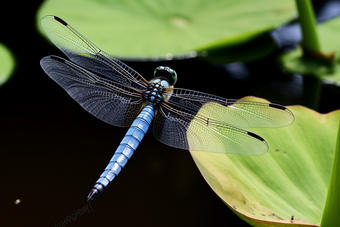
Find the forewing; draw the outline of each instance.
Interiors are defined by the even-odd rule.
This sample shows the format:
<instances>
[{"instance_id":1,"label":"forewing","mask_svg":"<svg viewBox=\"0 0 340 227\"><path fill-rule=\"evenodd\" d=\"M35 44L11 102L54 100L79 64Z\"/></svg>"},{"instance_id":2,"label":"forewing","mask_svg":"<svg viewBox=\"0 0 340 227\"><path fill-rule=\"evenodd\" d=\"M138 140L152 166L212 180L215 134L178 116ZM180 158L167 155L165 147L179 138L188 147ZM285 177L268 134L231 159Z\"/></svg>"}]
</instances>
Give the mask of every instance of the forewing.
<instances>
[{"instance_id":1,"label":"forewing","mask_svg":"<svg viewBox=\"0 0 340 227\"><path fill-rule=\"evenodd\" d=\"M155 137L160 141L166 145L182 149L197 151L205 151L218 153L231 154L256 155L265 154L268 150L268 146L263 138L253 133L219 122L212 120L199 112L194 115L194 111L177 106L173 106L169 103L164 102L159 109L156 115L153 128Z\"/></svg>"},{"instance_id":2,"label":"forewing","mask_svg":"<svg viewBox=\"0 0 340 227\"><path fill-rule=\"evenodd\" d=\"M294 114L287 108L277 104L240 100L228 99L205 93L191 90L178 88L175 88L166 94L171 97L167 101L175 106L179 106L189 110L193 113L200 111L202 117L211 119L217 122L219 122L239 128L266 127L280 127L290 125L294 120Z\"/></svg>"},{"instance_id":3,"label":"forewing","mask_svg":"<svg viewBox=\"0 0 340 227\"><path fill-rule=\"evenodd\" d=\"M93 115L103 121L116 126L121 126L123 127L130 126L133 121L140 111L142 106L142 93L137 90L131 88L101 77L82 68L64 59L54 56L47 56L42 59L40 63L45 73L61 86L74 99L86 110Z\"/></svg>"},{"instance_id":4,"label":"forewing","mask_svg":"<svg viewBox=\"0 0 340 227\"><path fill-rule=\"evenodd\" d=\"M143 77L134 70L120 61L101 50L90 41L61 19L55 16L46 16L40 21L43 29L51 41L72 61L81 66L89 70L100 74L108 78L124 85L132 87L139 90L143 90L147 87L148 83Z\"/></svg>"}]
</instances>

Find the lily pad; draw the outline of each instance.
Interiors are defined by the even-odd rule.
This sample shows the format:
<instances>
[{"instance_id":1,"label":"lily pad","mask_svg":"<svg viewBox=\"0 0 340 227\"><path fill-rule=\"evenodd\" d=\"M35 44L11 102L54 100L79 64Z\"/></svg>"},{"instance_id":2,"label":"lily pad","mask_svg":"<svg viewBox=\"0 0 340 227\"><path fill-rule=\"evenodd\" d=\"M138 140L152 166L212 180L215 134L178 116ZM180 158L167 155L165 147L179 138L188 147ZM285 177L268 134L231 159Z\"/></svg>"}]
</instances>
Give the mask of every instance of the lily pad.
<instances>
[{"instance_id":1,"label":"lily pad","mask_svg":"<svg viewBox=\"0 0 340 227\"><path fill-rule=\"evenodd\" d=\"M340 17L338 17L318 25L317 27L322 53L323 54L319 53L319 60L310 58L303 57L303 52L301 46L291 52L282 55L281 59L283 66L290 71L294 73L298 73L304 75L312 75L316 76L326 82L335 85L340 86L340 44L338 38L340 35ZM327 55L329 56L330 60L327 61ZM330 58L334 55L334 59Z\"/></svg>"},{"instance_id":2,"label":"lily pad","mask_svg":"<svg viewBox=\"0 0 340 227\"><path fill-rule=\"evenodd\" d=\"M38 27L41 33L40 19L46 15L55 15L63 19L106 52L123 59L129 58L136 59L158 60L187 58L206 55L210 49L214 49L211 54L213 58L215 50L221 47L240 45L248 42L254 38L259 38L261 34L272 29L276 26L290 20L295 10L294 0L284 1L260 0L256 1L248 0L239 1L229 0L212 1L200 0L127 0L123 1L115 0L98 1L94 0L46 0L42 5L37 14ZM273 49L273 42L261 42L261 50L257 45L251 55L260 56ZM238 47L227 56L228 61L243 60ZM249 59L248 55L251 50L248 46L244 58ZM236 59L233 58L233 54L237 54Z\"/></svg>"},{"instance_id":3,"label":"lily pad","mask_svg":"<svg viewBox=\"0 0 340 227\"><path fill-rule=\"evenodd\" d=\"M14 58L10 51L2 44L0 42L0 63L1 61L0 70L0 86L4 84L10 77L13 71L14 67Z\"/></svg>"},{"instance_id":4,"label":"lily pad","mask_svg":"<svg viewBox=\"0 0 340 227\"><path fill-rule=\"evenodd\" d=\"M219 197L241 218L253 226L285 226L289 225L304 226L316 226L320 225L325 204L332 165L340 116L340 111L335 111L328 114L321 114L301 106L292 106L288 108L295 114L295 122L291 125L283 128L267 129L266 128L249 130L262 136L269 143L269 152L261 156L228 155L206 152L191 152L196 164L207 182ZM266 102L266 100L255 98L248 98L249 100Z\"/></svg>"}]
</instances>

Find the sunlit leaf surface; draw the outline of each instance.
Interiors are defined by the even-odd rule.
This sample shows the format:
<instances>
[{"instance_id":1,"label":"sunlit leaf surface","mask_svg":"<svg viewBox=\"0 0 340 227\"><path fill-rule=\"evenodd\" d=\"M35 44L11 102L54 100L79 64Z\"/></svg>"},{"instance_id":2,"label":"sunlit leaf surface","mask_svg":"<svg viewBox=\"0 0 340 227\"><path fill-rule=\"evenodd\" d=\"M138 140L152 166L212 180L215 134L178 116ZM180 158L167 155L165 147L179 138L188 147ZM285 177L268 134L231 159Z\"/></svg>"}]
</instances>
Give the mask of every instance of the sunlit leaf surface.
<instances>
[{"instance_id":1,"label":"sunlit leaf surface","mask_svg":"<svg viewBox=\"0 0 340 227\"><path fill-rule=\"evenodd\" d=\"M231 0L210 1L202 0L127 0L123 1L115 0L100 1L92 0L46 0L37 13L37 25L41 32L40 19L46 15L55 15L61 18L105 51L115 56L144 59L165 59L193 57L205 50L214 49L221 47L238 45L248 41L284 22L292 18L295 9L294 0L284 1L260 0L256 1L248 0L237 1ZM273 43L269 41L261 44L261 49L257 48L253 54L263 54L261 50L267 52L272 49ZM239 61L241 57L239 49L231 51ZM232 55L227 57L229 61L233 60ZM248 55L251 48L247 47Z\"/></svg>"},{"instance_id":2,"label":"sunlit leaf surface","mask_svg":"<svg viewBox=\"0 0 340 227\"><path fill-rule=\"evenodd\" d=\"M326 197L336 140L340 116L340 111L335 111L328 114L321 114L301 106L290 106L290 110L295 114L295 122L291 125L283 128L267 129L266 128L249 130L262 136L269 143L269 152L261 156L229 155L205 152L190 152L205 179L219 197L239 216L253 226L272 226L305 225L309 226L320 225ZM266 101L256 98L251 98L255 101ZM290 220L294 214L294 220Z\"/></svg>"}]
</instances>

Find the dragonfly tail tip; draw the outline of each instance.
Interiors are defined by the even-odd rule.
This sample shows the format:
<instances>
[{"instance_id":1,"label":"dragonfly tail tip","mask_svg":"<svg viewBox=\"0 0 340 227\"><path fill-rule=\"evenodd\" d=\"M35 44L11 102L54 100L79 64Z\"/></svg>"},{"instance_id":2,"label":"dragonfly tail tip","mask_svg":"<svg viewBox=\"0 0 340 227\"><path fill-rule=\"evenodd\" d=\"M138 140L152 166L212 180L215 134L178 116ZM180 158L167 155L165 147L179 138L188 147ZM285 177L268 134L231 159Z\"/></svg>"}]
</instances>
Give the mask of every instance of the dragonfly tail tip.
<instances>
[{"instance_id":1,"label":"dragonfly tail tip","mask_svg":"<svg viewBox=\"0 0 340 227\"><path fill-rule=\"evenodd\" d=\"M87 198L87 202L91 202L97 198L98 198L99 194L99 191L96 189L92 189Z\"/></svg>"}]
</instances>

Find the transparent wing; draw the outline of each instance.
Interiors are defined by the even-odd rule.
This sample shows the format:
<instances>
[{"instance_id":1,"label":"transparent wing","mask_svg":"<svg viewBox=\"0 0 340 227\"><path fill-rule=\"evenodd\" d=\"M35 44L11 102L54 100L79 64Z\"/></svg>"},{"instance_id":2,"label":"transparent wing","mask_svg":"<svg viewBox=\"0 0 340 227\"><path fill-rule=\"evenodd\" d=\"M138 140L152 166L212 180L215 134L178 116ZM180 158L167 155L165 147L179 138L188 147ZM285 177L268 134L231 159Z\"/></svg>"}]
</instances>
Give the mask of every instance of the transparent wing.
<instances>
[{"instance_id":1,"label":"transparent wing","mask_svg":"<svg viewBox=\"0 0 340 227\"><path fill-rule=\"evenodd\" d=\"M141 110L142 104L142 93L137 90L118 83L99 76L88 71L68 61L56 56L47 56L42 59L40 63L45 73L61 86L74 99L86 110L93 115L103 121L113 125L123 127L130 126Z\"/></svg>"},{"instance_id":2,"label":"transparent wing","mask_svg":"<svg viewBox=\"0 0 340 227\"><path fill-rule=\"evenodd\" d=\"M268 146L263 138L255 134L214 120L203 115L199 112L195 113L195 111L178 106L165 102L161 104L161 105L155 117L153 125L154 136L161 142L169 146L184 149L196 151L204 151L229 154L258 155L266 153L268 150Z\"/></svg>"},{"instance_id":3,"label":"transparent wing","mask_svg":"<svg viewBox=\"0 0 340 227\"><path fill-rule=\"evenodd\" d=\"M100 74L110 79L122 84L136 89L143 90L147 87L148 83L143 77L134 70L120 61L101 50L90 41L61 19L55 16L46 16L40 21L43 29L51 41L72 61L81 66L89 70Z\"/></svg>"},{"instance_id":4,"label":"transparent wing","mask_svg":"<svg viewBox=\"0 0 340 227\"><path fill-rule=\"evenodd\" d=\"M179 106L186 109L194 115L196 112L200 111L200 115L205 119L209 119L239 128L266 127L280 127L290 125L294 120L294 115L290 110L283 106L277 104L257 102L242 100L238 100L228 99L205 93L191 90L178 88L174 88L173 90L169 90L167 95L171 97L167 101L174 106Z\"/></svg>"}]
</instances>

